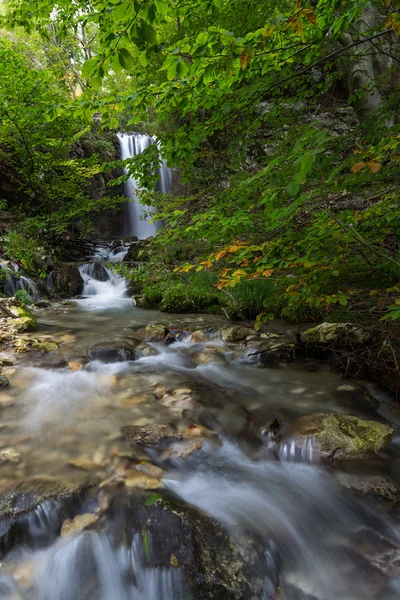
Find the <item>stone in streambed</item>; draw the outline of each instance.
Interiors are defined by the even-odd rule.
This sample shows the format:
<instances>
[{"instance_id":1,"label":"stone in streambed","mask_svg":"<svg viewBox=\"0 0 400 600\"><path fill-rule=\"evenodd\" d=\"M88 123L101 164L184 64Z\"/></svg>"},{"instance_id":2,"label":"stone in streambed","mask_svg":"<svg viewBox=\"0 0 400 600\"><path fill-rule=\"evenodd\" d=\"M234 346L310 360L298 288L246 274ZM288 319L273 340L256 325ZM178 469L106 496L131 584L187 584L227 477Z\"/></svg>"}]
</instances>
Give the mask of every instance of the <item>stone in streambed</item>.
<instances>
[{"instance_id":1,"label":"stone in streambed","mask_svg":"<svg viewBox=\"0 0 400 600\"><path fill-rule=\"evenodd\" d=\"M41 341L37 340L33 340L31 345L31 349L38 352L45 353L53 352L57 352L58 348L58 344L54 342Z\"/></svg>"},{"instance_id":2,"label":"stone in streambed","mask_svg":"<svg viewBox=\"0 0 400 600\"><path fill-rule=\"evenodd\" d=\"M22 454L18 452L13 448L5 448L1 450L0 451L0 464L5 463L12 463L17 464L21 462L22 458Z\"/></svg>"},{"instance_id":3,"label":"stone in streambed","mask_svg":"<svg viewBox=\"0 0 400 600\"><path fill-rule=\"evenodd\" d=\"M201 343L209 341L209 337L205 332L201 330L197 330L192 333L190 337L190 342L195 343Z\"/></svg>"},{"instance_id":4,"label":"stone in streambed","mask_svg":"<svg viewBox=\"0 0 400 600\"><path fill-rule=\"evenodd\" d=\"M144 426L134 425L129 425L121 428L121 432L124 438L132 445L141 444L139 445L150 446L156 448L163 448L176 441L180 441L182 438L182 434L175 429L169 426L161 424L149 424Z\"/></svg>"},{"instance_id":5,"label":"stone in streambed","mask_svg":"<svg viewBox=\"0 0 400 600\"><path fill-rule=\"evenodd\" d=\"M358 495L363 496L369 496L390 502L399 503L400 501L400 490L397 489L394 484L384 477L376 475L357 475L338 471L335 476L338 484Z\"/></svg>"},{"instance_id":6,"label":"stone in streambed","mask_svg":"<svg viewBox=\"0 0 400 600\"><path fill-rule=\"evenodd\" d=\"M94 344L89 348L88 355L90 361L98 360L105 363L111 363L128 361L133 360L136 358L135 348L127 342L121 342L115 341L113 342L103 342Z\"/></svg>"},{"instance_id":7,"label":"stone in streambed","mask_svg":"<svg viewBox=\"0 0 400 600\"><path fill-rule=\"evenodd\" d=\"M151 324L146 327L145 334L145 342L153 342L155 343L160 342L166 342L167 336L171 336L169 329L165 325L161 324ZM173 340L170 338L170 344Z\"/></svg>"},{"instance_id":8,"label":"stone in streambed","mask_svg":"<svg viewBox=\"0 0 400 600\"><path fill-rule=\"evenodd\" d=\"M359 346L368 342L370 335L366 330L359 326L351 323L331 323L325 322L317 326L302 333L301 336L302 341L308 343L340 344L343 346Z\"/></svg>"},{"instance_id":9,"label":"stone in streambed","mask_svg":"<svg viewBox=\"0 0 400 600\"><path fill-rule=\"evenodd\" d=\"M7 387L11 384L10 383L8 379L5 375L0 375L0 388L3 387Z\"/></svg>"},{"instance_id":10,"label":"stone in streambed","mask_svg":"<svg viewBox=\"0 0 400 600\"><path fill-rule=\"evenodd\" d=\"M233 325L222 330L221 335L222 340L226 343L237 343L245 340L250 335L255 334L255 330L251 328L246 327L237 325Z\"/></svg>"},{"instance_id":11,"label":"stone in streambed","mask_svg":"<svg viewBox=\"0 0 400 600\"><path fill-rule=\"evenodd\" d=\"M95 524L98 518L97 516L91 513L87 513L80 515L76 516L73 520L68 519L64 521L61 530L61 536L63 537L77 533L78 533L90 527Z\"/></svg>"},{"instance_id":12,"label":"stone in streambed","mask_svg":"<svg viewBox=\"0 0 400 600\"><path fill-rule=\"evenodd\" d=\"M44 359L39 364L40 368L56 369L68 367L68 364L64 357L58 352L48 352Z\"/></svg>"},{"instance_id":13,"label":"stone in streambed","mask_svg":"<svg viewBox=\"0 0 400 600\"><path fill-rule=\"evenodd\" d=\"M136 352L137 352L139 356L147 357L149 356L153 356L158 354L158 351L153 347L148 344L143 342L139 344L136 348Z\"/></svg>"},{"instance_id":14,"label":"stone in streambed","mask_svg":"<svg viewBox=\"0 0 400 600\"><path fill-rule=\"evenodd\" d=\"M290 437L302 443L308 439L314 437L318 444L320 453L322 458L327 458L334 452L334 459L341 461L363 459L377 455L388 447L392 439L393 431L389 426L375 421L365 420L352 416L334 413L330 414L317 413L303 416L296 420L290 428Z\"/></svg>"}]
</instances>

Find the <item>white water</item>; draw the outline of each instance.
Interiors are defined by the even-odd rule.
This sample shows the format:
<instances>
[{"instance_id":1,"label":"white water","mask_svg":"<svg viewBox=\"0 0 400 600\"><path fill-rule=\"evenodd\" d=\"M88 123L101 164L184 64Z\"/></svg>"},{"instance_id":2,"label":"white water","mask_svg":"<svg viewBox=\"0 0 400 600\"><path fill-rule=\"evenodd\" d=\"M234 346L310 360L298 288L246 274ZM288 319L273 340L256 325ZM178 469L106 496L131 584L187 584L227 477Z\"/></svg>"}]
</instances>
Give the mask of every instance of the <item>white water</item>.
<instances>
[{"instance_id":1,"label":"white water","mask_svg":"<svg viewBox=\"0 0 400 600\"><path fill-rule=\"evenodd\" d=\"M158 228L156 223L150 223L151 217L146 217L146 214L151 213L152 209L140 203L137 193L139 187L137 181L131 176L125 184L125 195L130 200L127 204L126 208L125 227L125 235L130 236L134 235L141 239L145 239L154 235ZM149 136L137 133L124 133L118 135L120 143L121 157L124 160L135 157L141 153L152 144L156 143L154 138ZM163 193L169 193L171 185L171 169L168 168L165 160L161 160L160 168L158 169L159 179L156 189ZM127 168L124 174L128 173Z\"/></svg>"},{"instance_id":2,"label":"white water","mask_svg":"<svg viewBox=\"0 0 400 600\"><path fill-rule=\"evenodd\" d=\"M80 305L89 310L109 310L126 306L132 304L132 300L126 296L127 288L125 279L114 273L108 268L99 262L92 262L79 267L79 271L84 283L83 293L84 299L79 301Z\"/></svg>"},{"instance_id":3,"label":"white water","mask_svg":"<svg viewBox=\"0 0 400 600\"><path fill-rule=\"evenodd\" d=\"M14 274L8 267L6 270L6 281L4 287L4 293L8 296L14 296L16 292L21 291L25 291L34 300L38 300L40 296L38 289L36 285L32 280L25 276L21 275Z\"/></svg>"}]
</instances>

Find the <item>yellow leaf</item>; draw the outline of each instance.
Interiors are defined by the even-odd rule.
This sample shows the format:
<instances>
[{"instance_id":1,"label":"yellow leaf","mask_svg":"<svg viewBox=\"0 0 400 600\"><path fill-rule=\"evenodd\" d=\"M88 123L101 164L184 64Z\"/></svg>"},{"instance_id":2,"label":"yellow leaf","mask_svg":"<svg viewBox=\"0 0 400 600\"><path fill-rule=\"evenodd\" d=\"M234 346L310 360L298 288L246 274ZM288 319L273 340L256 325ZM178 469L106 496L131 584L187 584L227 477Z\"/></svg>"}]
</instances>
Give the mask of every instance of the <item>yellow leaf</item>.
<instances>
[{"instance_id":1,"label":"yellow leaf","mask_svg":"<svg viewBox=\"0 0 400 600\"><path fill-rule=\"evenodd\" d=\"M176 567L180 566L179 565L179 563L177 557L173 554L171 554L170 562L171 566Z\"/></svg>"},{"instance_id":2,"label":"yellow leaf","mask_svg":"<svg viewBox=\"0 0 400 600\"><path fill-rule=\"evenodd\" d=\"M290 18L289 24L293 32L297 37L301 37L303 33L304 29L304 26L302 20L297 16Z\"/></svg>"},{"instance_id":3,"label":"yellow leaf","mask_svg":"<svg viewBox=\"0 0 400 600\"><path fill-rule=\"evenodd\" d=\"M203 265L199 265L196 269L196 272L199 272L200 271L204 268Z\"/></svg>"},{"instance_id":4,"label":"yellow leaf","mask_svg":"<svg viewBox=\"0 0 400 600\"><path fill-rule=\"evenodd\" d=\"M203 265L207 268L211 268L212 264L210 260L205 260L207 261L203 261L199 264Z\"/></svg>"},{"instance_id":5,"label":"yellow leaf","mask_svg":"<svg viewBox=\"0 0 400 600\"><path fill-rule=\"evenodd\" d=\"M272 24L268 24L264 26L263 31L263 35L264 37L268 37L272 34L275 29L275 26L271 25Z\"/></svg>"},{"instance_id":6,"label":"yellow leaf","mask_svg":"<svg viewBox=\"0 0 400 600\"><path fill-rule=\"evenodd\" d=\"M194 265L189 265L182 267L182 271L186 273L187 273L196 266Z\"/></svg>"},{"instance_id":7,"label":"yellow leaf","mask_svg":"<svg viewBox=\"0 0 400 600\"><path fill-rule=\"evenodd\" d=\"M240 248L240 245L235 244L233 245L229 248L229 252L233 253L237 252Z\"/></svg>"},{"instance_id":8,"label":"yellow leaf","mask_svg":"<svg viewBox=\"0 0 400 600\"><path fill-rule=\"evenodd\" d=\"M372 161L371 161L367 163L367 165L372 173L374 174L378 172L381 168L382 165L379 163Z\"/></svg>"},{"instance_id":9,"label":"yellow leaf","mask_svg":"<svg viewBox=\"0 0 400 600\"><path fill-rule=\"evenodd\" d=\"M247 267L249 264L247 260L244 259L240 262L240 266L243 267Z\"/></svg>"},{"instance_id":10,"label":"yellow leaf","mask_svg":"<svg viewBox=\"0 0 400 600\"><path fill-rule=\"evenodd\" d=\"M238 269L232 273L232 277L236 277L245 276L247 275L246 271L245 271L242 269Z\"/></svg>"},{"instance_id":11,"label":"yellow leaf","mask_svg":"<svg viewBox=\"0 0 400 600\"><path fill-rule=\"evenodd\" d=\"M229 286L229 280L225 279L223 279L218 282L216 287L220 290L221 289L225 287Z\"/></svg>"},{"instance_id":12,"label":"yellow leaf","mask_svg":"<svg viewBox=\"0 0 400 600\"><path fill-rule=\"evenodd\" d=\"M240 57L240 65L243 70L245 70L247 67L249 63L250 57L248 53L245 53L243 52Z\"/></svg>"},{"instance_id":13,"label":"yellow leaf","mask_svg":"<svg viewBox=\"0 0 400 600\"><path fill-rule=\"evenodd\" d=\"M396 34L400 36L400 14L398 13L392 13L388 18L385 25L386 28L391 27Z\"/></svg>"},{"instance_id":14,"label":"yellow leaf","mask_svg":"<svg viewBox=\"0 0 400 600\"><path fill-rule=\"evenodd\" d=\"M361 162L354 164L351 169L351 170L353 173L357 173L362 170L366 167L366 163L362 162Z\"/></svg>"},{"instance_id":15,"label":"yellow leaf","mask_svg":"<svg viewBox=\"0 0 400 600\"><path fill-rule=\"evenodd\" d=\"M262 274L265 277L270 277L274 271L274 269L266 269L268 270L264 270Z\"/></svg>"},{"instance_id":16,"label":"yellow leaf","mask_svg":"<svg viewBox=\"0 0 400 600\"><path fill-rule=\"evenodd\" d=\"M224 277L222 278L226 277L226 276L231 269L226 269L226 268L222 270L220 275L222 276L220 277Z\"/></svg>"},{"instance_id":17,"label":"yellow leaf","mask_svg":"<svg viewBox=\"0 0 400 600\"><path fill-rule=\"evenodd\" d=\"M180 269L180 267L178 266L174 268L173 271L174 273L179 271Z\"/></svg>"},{"instance_id":18,"label":"yellow leaf","mask_svg":"<svg viewBox=\"0 0 400 600\"><path fill-rule=\"evenodd\" d=\"M227 254L226 250L223 250L219 251L219 252L215 254L215 258L217 261L221 259Z\"/></svg>"},{"instance_id":19,"label":"yellow leaf","mask_svg":"<svg viewBox=\"0 0 400 600\"><path fill-rule=\"evenodd\" d=\"M301 13L312 25L316 26L317 22L315 13L314 12L311 8L304 8Z\"/></svg>"},{"instance_id":20,"label":"yellow leaf","mask_svg":"<svg viewBox=\"0 0 400 600\"><path fill-rule=\"evenodd\" d=\"M330 220L327 225L329 227L331 227L335 222L335 220Z\"/></svg>"}]
</instances>

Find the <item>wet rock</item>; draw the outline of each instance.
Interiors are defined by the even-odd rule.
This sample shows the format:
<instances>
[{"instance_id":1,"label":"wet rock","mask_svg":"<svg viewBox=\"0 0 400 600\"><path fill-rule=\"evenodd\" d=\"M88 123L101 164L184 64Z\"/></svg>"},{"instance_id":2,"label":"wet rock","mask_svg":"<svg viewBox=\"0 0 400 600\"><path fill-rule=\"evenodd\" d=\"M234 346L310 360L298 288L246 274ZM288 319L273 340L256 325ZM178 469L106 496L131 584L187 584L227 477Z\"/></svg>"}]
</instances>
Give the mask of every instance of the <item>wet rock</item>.
<instances>
[{"instance_id":1,"label":"wet rock","mask_svg":"<svg viewBox=\"0 0 400 600\"><path fill-rule=\"evenodd\" d=\"M175 441L180 441L182 438L182 434L175 429L169 426L160 424L149 424L144 426L132 425L125 426L121 428L121 432L125 439L132 445L138 444L158 448L163 448Z\"/></svg>"},{"instance_id":2,"label":"wet rock","mask_svg":"<svg viewBox=\"0 0 400 600\"><path fill-rule=\"evenodd\" d=\"M161 324L151 324L146 327L145 334L145 342L165 342L167 337L170 333L169 329L165 325Z\"/></svg>"},{"instance_id":3,"label":"wet rock","mask_svg":"<svg viewBox=\"0 0 400 600\"><path fill-rule=\"evenodd\" d=\"M388 426L375 421L365 420L352 416L340 414L329 414L317 413L300 417L291 426L289 430L289 437L294 438L302 445L308 438L315 438L318 444L321 457L325 459L342 461L367 458L379 454L389 446L394 431Z\"/></svg>"},{"instance_id":4,"label":"wet rock","mask_svg":"<svg viewBox=\"0 0 400 600\"><path fill-rule=\"evenodd\" d=\"M176 444L175 443L173 447L166 450L161 457L162 460L173 458L178 458L184 460L186 459L194 453L202 449L204 443L204 439L193 439L180 443Z\"/></svg>"},{"instance_id":5,"label":"wet rock","mask_svg":"<svg viewBox=\"0 0 400 600\"><path fill-rule=\"evenodd\" d=\"M88 356L91 361L96 360L106 363L112 363L133 360L136 358L135 348L127 342L120 342L116 341L114 342L104 342L95 344L90 347L88 352Z\"/></svg>"},{"instance_id":6,"label":"wet rock","mask_svg":"<svg viewBox=\"0 0 400 600\"><path fill-rule=\"evenodd\" d=\"M10 384L9 380L8 379L5 375L0 375L0 388L4 387L8 387Z\"/></svg>"},{"instance_id":7,"label":"wet rock","mask_svg":"<svg viewBox=\"0 0 400 600\"><path fill-rule=\"evenodd\" d=\"M58 348L58 344L54 342L49 342L43 341L33 340L31 345L31 349L38 352L45 353L53 352L57 352Z\"/></svg>"},{"instance_id":8,"label":"wet rock","mask_svg":"<svg viewBox=\"0 0 400 600\"><path fill-rule=\"evenodd\" d=\"M78 533L92 526L97 522L98 518L97 516L91 513L88 513L76 516L73 520L68 519L64 521L61 530L61 537Z\"/></svg>"},{"instance_id":9,"label":"wet rock","mask_svg":"<svg viewBox=\"0 0 400 600\"><path fill-rule=\"evenodd\" d=\"M150 490L155 491L163 488L163 482L159 479L140 472L136 470L131 470L126 474L125 485L127 488L131 488L145 490Z\"/></svg>"},{"instance_id":10,"label":"wet rock","mask_svg":"<svg viewBox=\"0 0 400 600\"><path fill-rule=\"evenodd\" d=\"M40 362L39 366L42 368L55 369L64 368L68 366L68 363L64 357L58 352L49 352L41 362Z\"/></svg>"},{"instance_id":11,"label":"wet rock","mask_svg":"<svg viewBox=\"0 0 400 600\"><path fill-rule=\"evenodd\" d=\"M384 477L376 475L355 475L350 473L340 472L336 472L336 480L340 485L356 494L363 496L370 496L394 503L400 502L400 490L397 489L394 484Z\"/></svg>"},{"instance_id":12,"label":"wet rock","mask_svg":"<svg viewBox=\"0 0 400 600\"><path fill-rule=\"evenodd\" d=\"M190 337L190 342L195 343L201 343L206 342L209 340L209 336L203 331L201 330L197 330L192 333Z\"/></svg>"},{"instance_id":13,"label":"wet rock","mask_svg":"<svg viewBox=\"0 0 400 600\"><path fill-rule=\"evenodd\" d=\"M24 331L28 329L35 329L37 324L36 319L30 310L25 306L21 306L13 304L9 307L11 312L19 318L11 320L10 326L13 331Z\"/></svg>"},{"instance_id":14,"label":"wet rock","mask_svg":"<svg viewBox=\"0 0 400 600\"><path fill-rule=\"evenodd\" d=\"M13 448L5 448L1 450L0 451L0 464L5 463L12 463L17 464L21 462L22 458L22 454L17 451Z\"/></svg>"},{"instance_id":15,"label":"wet rock","mask_svg":"<svg viewBox=\"0 0 400 600\"><path fill-rule=\"evenodd\" d=\"M38 308L48 308L51 306L51 302L49 300L45 299L43 299L35 301L35 306Z\"/></svg>"},{"instance_id":16,"label":"wet rock","mask_svg":"<svg viewBox=\"0 0 400 600\"><path fill-rule=\"evenodd\" d=\"M139 355L144 357L157 355L158 351L153 347L148 344L144 343L140 343L136 348L136 351Z\"/></svg>"},{"instance_id":17,"label":"wet rock","mask_svg":"<svg viewBox=\"0 0 400 600\"><path fill-rule=\"evenodd\" d=\"M205 352L201 352L194 355L193 356L194 359L200 364L209 364L211 363L226 364L226 362L222 354L211 353Z\"/></svg>"},{"instance_id":18,"label":"wet rock","mask_svg":"<svg viewBox=\"0 0 400 600\"><path fill-rule=\"evenodd\" d=\"M3 392L0 395L0 407L3 408L9 407L14 405L15 403L15 399L10 395Z\"/></svg>"},{"instance_id":19,"label":"wet rock","mask_svg":"<svg viewBox=\"0 0 400 600\"><path fill-rule=\"evenodd\" d=\"M68 462L69 465L77 469L85 471L95 471L100 469L104 467L105 466L101 463L95 462L88 460L83 459L80 459L76 460L72 460Z\"/></svg>"},{"instance_id":20,"label":"wet rock","mask_svg":"<svg viewBox=\"0 0 400 600\"><path fill-rule=\"evenodd\" d=\"M234 325L229 327L222 330L221 333L222 340L226 343L235 343L243 341L250 335L254 334L255 332L253 329L246 327L238 325Z\"/></svg>"},{"instance_id":21,"label":"wet rock","mask_svg":"<svg viewBox=\"0 0 400 600\"><path fill-rule=\"evenodd\" d=\"M78 269L79 265L72 263L66 263L58 267L53 270L53 279L56 290L59 294L70 296L77 296L81 294L83 290L83 281Z\"/></svg>"},{"instance_id":22,"label":"wet rock","mask_svg":"<svg viewBox=\"0 0 400 600\"><path fill-rule=\"evenodd\" d=\"M310 343L340 344L344 346L349 346L354 345L358 346L368 342L370 336L368 332L360 326L350 323L329 323L325 322L317 326L302 333L301 338L303 342Z\"/></svg>"},{"instance_id":23,"label":"wet rock","mask_svg":"<svg viewBox=\"0 0 400 600\"><path fill-rule=\"evenodd\" d=\"M375 569L385 575L391 578L400 576L400 545L393 539L388 539L377 532L366 528L358 530L350 539L348 545L367 562L370 567Z\"/></svg>"},{"instance_id":24,"label":"wet rock","mask_svg":"<svg viewBox=\"0 0 400 600\"><path fill-rule=\"evenodd\" d=\"M136 262L143 258L140 256L141 252L148 244L148 240L133 240L129 247L128 251L123 260L123 262Z\"/></svg>"}]
</instances>

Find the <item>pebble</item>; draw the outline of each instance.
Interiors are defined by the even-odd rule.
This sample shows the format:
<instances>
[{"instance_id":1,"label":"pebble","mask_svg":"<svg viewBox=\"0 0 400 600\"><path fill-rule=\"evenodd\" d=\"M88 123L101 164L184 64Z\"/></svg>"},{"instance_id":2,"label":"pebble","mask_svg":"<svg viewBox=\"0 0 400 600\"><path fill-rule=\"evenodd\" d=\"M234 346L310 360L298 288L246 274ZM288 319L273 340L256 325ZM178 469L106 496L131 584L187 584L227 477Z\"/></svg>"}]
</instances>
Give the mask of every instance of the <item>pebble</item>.
<instances>
[{"instance_id":1,"label":"pebble","mask_svg":"<svg viewBox=\"0 0 400 600\"><path fill-rule=\"evenodd\" d=\"M73 534L77 533L96 523L98 517L91 513L87 513L80 515L76 516L73 520L68 519L64 521L62 526L61 533L62 537Z\"/></svg>"}]
</instances>

